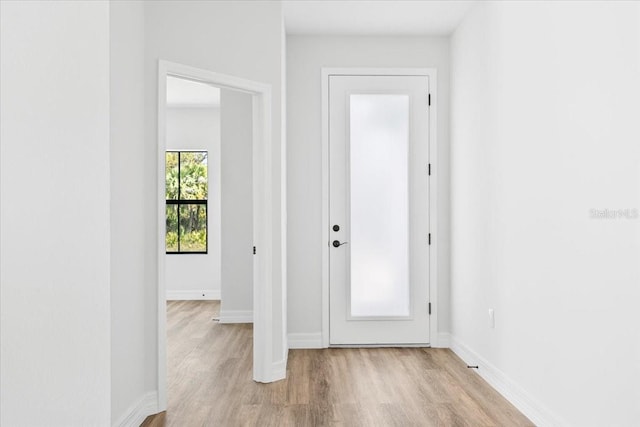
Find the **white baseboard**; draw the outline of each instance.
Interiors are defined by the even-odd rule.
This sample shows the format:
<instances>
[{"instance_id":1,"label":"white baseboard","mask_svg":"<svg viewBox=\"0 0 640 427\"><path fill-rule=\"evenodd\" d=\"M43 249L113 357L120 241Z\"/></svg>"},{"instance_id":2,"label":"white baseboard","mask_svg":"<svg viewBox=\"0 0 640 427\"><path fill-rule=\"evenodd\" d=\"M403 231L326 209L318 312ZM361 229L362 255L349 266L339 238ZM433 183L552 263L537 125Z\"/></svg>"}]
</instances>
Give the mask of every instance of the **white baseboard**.
<instances>
[{"instance_id":1,"label":"white baseboard","mask_svg":"<svg viewBox=\"0 0 640 427\"><path fill-rule=\"evenodd\" d=\"M322 335L321 331L316 333L288 333L288 347L291 349L316 349L325 348L322 343ZM450 333L439 333L436 339L431 343L431 347L436 348L450 348Z\"/></svg>"},{"instance_id":2,"label":"white baseboard","mask_svg":"<svg viewBox=\"0 0 640 427\"><path fill-rule=\"evenodd\" d=\"M433 348L450 348L451 344L451 335L448 333L444 332L440 332L437 337L434 341L431 346Z\"/></svg>"},{"instance_id":3,"label":"white baseboard","mask_svg":"<svg viewBox=\"0 0 640 427\"><path fill-rule=\"evenodd\" d=\"M166 299L169 300L220 300L220 290L166 290Z\"/></svg>"},{"instance_id":4,"label":"white baseboard","mask_svg":"<svg viewBox=\"0 0 640 427\"><path fill-rule=\"evenodd\" d=\"M479 366L476 372L496 390L536 425L540 427L563 426L568 424L549 410L541 403L505 374L452 335L450 349L461 358L466 364Z\"/></svg>"},{"instance_id":5,"label":"white baseboard","mask_svg":"<svg viewBox=\"0 0 640 427\"><path fill-rule=\"evenodd\" d=\"M316 333L288 333L288 345L290 349L317 349L324 348L322 344L322 335L321 331Z\"/></svg>"},{"instance_id":6,"label":"white baseboard","mask_svg":"<svg viewBox=\"0 0 640 427\"><path fill-rule=\"evenodd\" d=\"M221 310L220 313L219 323L229 324L236 323L253 323L253 310Z\"/></svg>"},{"instance_id":7,"label":"white baseboard","mask_svg":"<svg viewBox=\"0 0 640 427\"><path fill-rule=\"evenodd\" d=\"M129 407L125 413L112 425L115 427L139 427L148 416L158 413L158 395L156 391L149 392L140 397L140 399Z\"/></svg>"}]
</instances>

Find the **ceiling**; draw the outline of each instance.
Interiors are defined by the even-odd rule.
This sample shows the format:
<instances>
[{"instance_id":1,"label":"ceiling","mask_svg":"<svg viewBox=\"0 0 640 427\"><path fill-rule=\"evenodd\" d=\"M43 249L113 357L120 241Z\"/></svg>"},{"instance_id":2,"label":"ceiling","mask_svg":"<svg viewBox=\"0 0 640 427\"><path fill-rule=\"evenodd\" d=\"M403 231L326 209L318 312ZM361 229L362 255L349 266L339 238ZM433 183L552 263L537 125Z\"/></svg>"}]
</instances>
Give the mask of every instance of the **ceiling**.
<instances>
[{"instance_id":1,"label":"ceiling","mask_svg":"<svg viewBox=\"0 0 640 427\"><path fill-rule=\"evenodd\" d=\"M294 35L378 35L382 36L417 35L443 36L451 34L462 20L464 16L476 0L333 0L286 0L282 3L287 34ZM220 90L207 84L174 77L167 77L167 105L171 107L205 107L214 108L220 106Z\"/></svg>"},{"instance_id":2,"label":"ceiling","mask_svg":"<svg viewBox=\"0 0 640 427\"><path fill-rule=\"evenodd\" d=\"M167 76L167 106L172 107L189 107L212 108L219 107L220 103L220 89L207 84L170 76Z\"/></svg>"},{"instance_id":3,"label":"ceiling","mask_svg":"<svg viewBox=\"0 0 640 427\"><path fill-rule=\"evenodd\" d=\"M288 0L283 2L286 32L291 35L424 35L440 36L451 34L459 24L466 13L476 1L406 0Z\"/></svg>"}]
</instances>

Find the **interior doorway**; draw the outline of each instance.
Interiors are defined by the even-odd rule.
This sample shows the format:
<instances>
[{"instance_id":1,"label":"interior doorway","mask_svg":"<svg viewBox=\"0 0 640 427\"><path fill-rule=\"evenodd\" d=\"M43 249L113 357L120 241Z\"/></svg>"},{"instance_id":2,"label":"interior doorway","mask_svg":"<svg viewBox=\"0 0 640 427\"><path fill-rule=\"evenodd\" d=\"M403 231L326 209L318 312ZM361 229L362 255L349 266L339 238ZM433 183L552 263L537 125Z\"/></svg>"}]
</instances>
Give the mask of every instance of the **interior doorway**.
<instances>
[{"instance_id":1,"label":"interior doorway","mask_svg":"<svg viewBox=\"0 0 640 427\"><path fill-rule=\"evenodd\" d=\"M252 158L251 163L252 177L251 181L252 227L251 239L253 244L247 248L252 260L252 287L251 291L253 302L252 312L253 328L253 380L260 382L270 382L281 378L272 371L271 351L273 335L272 290L272 257L273 243L271 226L272 222L272 169L270 157L272 151L271 130L271 86L261 83L161 60L159 64L158 83L158 228L157 232L158 248L158 403L160 412L167 409L167 343L166 292L167 277L166 273L167 229L167 195L165 182L167 163L167 79L176 78L186 81L198 82L223 90L237 91L250 95L252 105L251 126L245 126L249 131L252 140L251 145Z\"/></svg>"}]
</instances>

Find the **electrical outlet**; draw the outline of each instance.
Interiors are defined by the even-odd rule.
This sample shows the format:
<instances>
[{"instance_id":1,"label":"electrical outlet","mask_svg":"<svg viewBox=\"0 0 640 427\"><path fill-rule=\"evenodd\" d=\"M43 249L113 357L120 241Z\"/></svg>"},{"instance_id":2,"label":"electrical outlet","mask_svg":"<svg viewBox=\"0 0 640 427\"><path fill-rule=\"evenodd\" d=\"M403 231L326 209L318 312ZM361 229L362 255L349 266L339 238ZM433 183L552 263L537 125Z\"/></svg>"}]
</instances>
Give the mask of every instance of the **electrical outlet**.
<instances>
[{"instance_id":1,"label":"electrical outlet","mask_svg":"<svg viewBox=\"0 0 640 427\"><path fill-rule=\"evenodd\" d=\"M495 327L495 318L494 309L489 309L488 311L488 315L489 327L492 329L496 328Z\"/></svg>"}]
</instances>

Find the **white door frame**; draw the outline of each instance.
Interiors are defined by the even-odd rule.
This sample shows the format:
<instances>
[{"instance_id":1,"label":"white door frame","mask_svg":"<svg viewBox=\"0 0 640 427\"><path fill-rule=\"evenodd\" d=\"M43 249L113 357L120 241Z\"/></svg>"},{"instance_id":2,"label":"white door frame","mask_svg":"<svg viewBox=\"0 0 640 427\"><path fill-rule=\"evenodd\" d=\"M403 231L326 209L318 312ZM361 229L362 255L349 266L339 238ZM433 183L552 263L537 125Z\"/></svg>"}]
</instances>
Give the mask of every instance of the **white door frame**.
<instances>
[{"instance_id":1,"label":"white door frame","mask_svg":"<svg viewBox=\"0 0 640 427\"><path fill-rule=\"evenodd\" d=\"M272 151L271 123L272 119L271 85L204 70L168 61L160 60L158 70L158 191L157 244L158 266L158 360L158 411L164 411L167 407L166 334L165 231L166 226L165 189L166 111L166 76L173 76L210 84L220 88L237 90L251 94L253 98L253 240L258 250L253 259L253 380L259 382L271 382L281 378L273 372L271 360L273 340L272 284L273 255L272 216L273 196L271 155Z\"/></svg>"},{"instance_id":2,"label":"white door frame","mask_svg":"<svg viewBox=\"0 0 640 427\"><path fill-rule=\"evenodd\" d=\"M429 298L431 305L430 332L430 347L439 347L438 339L437 256L438 241L437 226L437 138L437 70L433 68L322 68L321 73L322 101L322 222L323 229L322 236L323 249L322 254L322 347L329 348L329 253L330 249L329 186L329 80L330 76L425 76L429 78L429 87L431 104L429 108L429 162L431 166L431 173L429 183L430 222L429 227L431 235L431 245L429 249Z\"/></svg>"}]
</instances>

